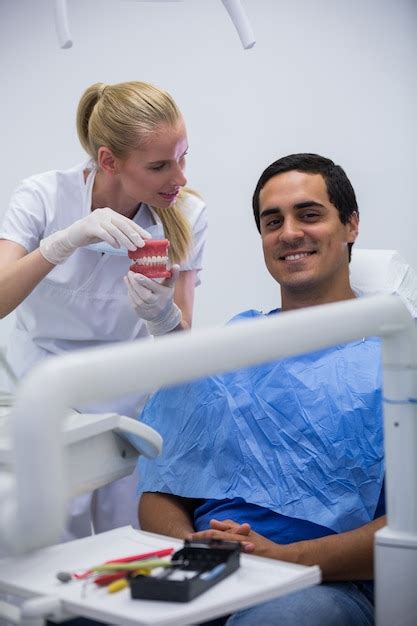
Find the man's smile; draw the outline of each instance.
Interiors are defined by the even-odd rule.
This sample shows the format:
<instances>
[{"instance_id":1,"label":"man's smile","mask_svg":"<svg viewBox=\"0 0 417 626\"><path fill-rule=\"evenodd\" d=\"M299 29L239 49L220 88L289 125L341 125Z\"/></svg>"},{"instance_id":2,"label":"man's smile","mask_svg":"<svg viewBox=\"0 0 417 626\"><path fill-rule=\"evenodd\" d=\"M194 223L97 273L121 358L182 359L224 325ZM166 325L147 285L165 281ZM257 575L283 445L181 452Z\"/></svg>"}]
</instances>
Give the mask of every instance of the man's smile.
<instances>
[{"instance_id":1,"label":"man's smile","mask_svg":"<svg viewBox=\"0 0 417 626\"><path fill-rule=\"evenodd\" d=\"M296 252L290 252L283 254L279 254L276 258L281 261L296 261L301 259L306 258L316 253L316 251L298 251Z\"/></svg>"}]
</instances>

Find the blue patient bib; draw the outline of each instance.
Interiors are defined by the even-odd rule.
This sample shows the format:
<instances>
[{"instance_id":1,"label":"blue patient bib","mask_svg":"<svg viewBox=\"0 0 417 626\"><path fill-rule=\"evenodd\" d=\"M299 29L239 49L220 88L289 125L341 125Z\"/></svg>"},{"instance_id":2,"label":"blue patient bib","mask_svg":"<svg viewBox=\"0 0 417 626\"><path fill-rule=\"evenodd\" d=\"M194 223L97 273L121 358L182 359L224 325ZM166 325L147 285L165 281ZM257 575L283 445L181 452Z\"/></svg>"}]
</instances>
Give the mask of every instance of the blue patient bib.
<instances>
[{"instance_id":1,"label":"blue patient bib","mask_svg":"<svg viewBox=\"0 0 417 626\"><path fill-rule=\"evenodd\" d=\"M373 519L380 494L384 474L383 451L381 343L379 338L369 337L362 340L307 354L239 370L159 391L149 400L141 416L142 421L159 431L165 441L161 457L151 461L140 458L140 491L156 491L175 494L183 497L221 500L238 498L288 517L301 519L340 532L355 528ZM257 317L260 312L248 311L234 318ZM279 341L279 336L270 339Z\"/></svg>"}]
</instances>

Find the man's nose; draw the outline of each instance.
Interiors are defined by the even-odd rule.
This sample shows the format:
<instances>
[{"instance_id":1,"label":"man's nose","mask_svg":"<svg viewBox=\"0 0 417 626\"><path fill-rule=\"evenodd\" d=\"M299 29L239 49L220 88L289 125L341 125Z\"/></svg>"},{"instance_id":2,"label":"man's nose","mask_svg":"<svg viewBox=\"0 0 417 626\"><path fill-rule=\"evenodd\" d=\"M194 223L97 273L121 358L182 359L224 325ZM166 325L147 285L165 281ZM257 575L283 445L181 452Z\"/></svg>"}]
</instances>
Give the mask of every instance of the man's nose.
<instances>
[{"instance_id":1,"label":"man's nose","mask_svg":"<svg viewBox=\"0 0 417 626\"><path fill-rule=\"evenodd\" d=\"M291 241L299 239L304 236L304 232L302 228L300 223L295 219L287 217L284 222L280 230L280 239L286 241Z\"/></svg>"}]
</instances>

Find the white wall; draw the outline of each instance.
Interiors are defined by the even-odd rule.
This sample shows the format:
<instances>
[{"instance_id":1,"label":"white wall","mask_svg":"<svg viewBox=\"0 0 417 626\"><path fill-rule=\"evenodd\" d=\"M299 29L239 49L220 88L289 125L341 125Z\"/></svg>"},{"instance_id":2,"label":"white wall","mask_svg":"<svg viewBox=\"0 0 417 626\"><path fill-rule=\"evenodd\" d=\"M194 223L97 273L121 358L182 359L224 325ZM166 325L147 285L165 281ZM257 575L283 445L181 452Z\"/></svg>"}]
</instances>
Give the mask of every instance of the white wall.
<instances>
[{"instance_id":1,"label":"white wall","mask_svg":"<svg viewBox=\"0 0 417 626\"><path fill-rule=\"evenodd\" d=\"M417 136L416 108L417 6L414 0L243 0L258 40L254 49L244 51L220 0L187 0L167 3L120 0L67 0L74 46L68 50L59 49L54 26L52 0L0 0L0 112L1 163L0 215L19 179L43 170L70 167L83 157L74 126L75 109L82 91L94 81L115 82L134 79L150 81L169 90L182 108L188 125L190 148L188 167L189 183L204 195L210 210L210 228L203 283L196 293L196 326L221 323L242 308L271 308L277 304L277 288L264 270L259 240L251 213L251 194L263 168L281 155L302 151L317 152L332 158L346 169L356 190L361 212L360 247L397 248L413 266L417 266L415 191ZM0 324L0 345L6 323Z\"/></svg>"}]
</instances>

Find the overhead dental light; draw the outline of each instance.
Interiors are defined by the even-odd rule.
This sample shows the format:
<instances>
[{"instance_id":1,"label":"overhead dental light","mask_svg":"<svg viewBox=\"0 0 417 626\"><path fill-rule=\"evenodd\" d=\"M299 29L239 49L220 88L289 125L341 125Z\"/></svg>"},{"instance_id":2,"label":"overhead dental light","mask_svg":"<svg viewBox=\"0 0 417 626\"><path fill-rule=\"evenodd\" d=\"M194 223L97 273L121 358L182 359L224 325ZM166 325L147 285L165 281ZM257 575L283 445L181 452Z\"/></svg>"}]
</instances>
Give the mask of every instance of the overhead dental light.
<instances>
[{"instance_id":1,"label":"overhead dental light","mask_svg":"<svg viewBox=\"0 0 417 626\"><path fill-rule=\"evenodd\" d=\"M221 0L230 17L236 29L244 49L252 48L255 44L254 34L248 17L241 3L241 0ZM69 27L67 0L55 0L54 7L56 28L60 47L66 49L71 48L73 43ZM183 0L134 0L145 2L153 1L156 2L178 2Z\"/></svg>"}]
</instances>

